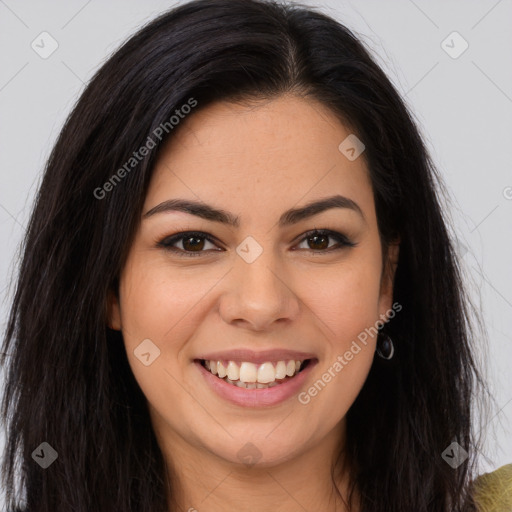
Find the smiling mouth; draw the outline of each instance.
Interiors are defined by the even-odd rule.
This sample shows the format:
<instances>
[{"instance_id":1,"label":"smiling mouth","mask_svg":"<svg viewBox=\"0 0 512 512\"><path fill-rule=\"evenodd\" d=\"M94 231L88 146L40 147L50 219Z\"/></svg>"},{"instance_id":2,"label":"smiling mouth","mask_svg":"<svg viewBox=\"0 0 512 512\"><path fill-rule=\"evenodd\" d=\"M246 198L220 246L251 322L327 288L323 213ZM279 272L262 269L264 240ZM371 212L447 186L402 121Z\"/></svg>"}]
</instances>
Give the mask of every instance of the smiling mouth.
<instances>
[{"instance_id":1,"label":"smiling mouth","mask_svg":"<svg viewBox=\"0 0 512 512\"><path fill-rule=\"evenodd\" d=\"M280 385L292 379L306 368L310 363L312 359L298 360L287 360L272 362L269 361L259 365L249 362L219 361L207 360L199 359L198 362L208 371L213 375L229 384L242 388L249 389L265 389Z\"/></svg>"}]
</instances>

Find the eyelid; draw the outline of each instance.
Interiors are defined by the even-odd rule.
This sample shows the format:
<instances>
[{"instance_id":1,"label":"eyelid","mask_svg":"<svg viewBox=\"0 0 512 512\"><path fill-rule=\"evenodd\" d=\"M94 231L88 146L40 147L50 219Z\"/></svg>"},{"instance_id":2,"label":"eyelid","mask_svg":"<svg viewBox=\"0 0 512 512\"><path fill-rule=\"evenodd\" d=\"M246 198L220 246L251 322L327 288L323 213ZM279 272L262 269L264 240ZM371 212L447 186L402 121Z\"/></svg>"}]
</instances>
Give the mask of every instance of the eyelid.
<instances>
[{"instance_id":1,"label":"eyelid","mask_svg":"<svg viewBox=\"0 0 512 512\"><path fill-rule=\"evenodd\" d=\"M339 242L337 243L342 245L338 247L334 247L323 251L309 249L310 252L319 254L324 253L328 253L335 250L339 248L348 247L354 247L358 244L352 241L349 237L342 233L335 230L324 228L314 228L300 235L297 243L301 243L306 239L314 235L322 235L327 236Z\"/></svg>"},{"instance_id":2,"label":"eyelid","mask_svg":"<svg viewBox=\"0 0 512 512\"><path fill-rule=\"evenodd\" d=\"M219 242L211 235L205 232L194 230L185 230L177 232L173 235L167 236L157 242L157 246L176 254L187 257L190 256L194 257L203 254L208 254L210 250L193 252L191 251L187 252L172 246L174 244L184 239L194 237L202 238L218 246Z\"/></svg>"},{"instance_id":3,"label":"eyelid","mask_svg":"<svg viewBox=\"0 0 512 512\"><path fill-rule=\"evenodd\" d=\"M211 250L201 251L185 251L172 246L174 244L186 238L190 238L195 236L206 240L215 245L219 245L219 241L214 237L206 232L194 230L183 230L171 235L157 241L157 246L177 255L185 257L195 257L204 254L209 254ZM297 249L307 251L312 254L319 255L332 253L347 247L354 247L359 244L354 242L345 235L335 230L319 228L314 228L300 235L294 240L294 244L298 245L308 238L314 235L326 236L337 241L338 246L330 247L324 250L304 249Z\"/></svg>"}]
</instances>

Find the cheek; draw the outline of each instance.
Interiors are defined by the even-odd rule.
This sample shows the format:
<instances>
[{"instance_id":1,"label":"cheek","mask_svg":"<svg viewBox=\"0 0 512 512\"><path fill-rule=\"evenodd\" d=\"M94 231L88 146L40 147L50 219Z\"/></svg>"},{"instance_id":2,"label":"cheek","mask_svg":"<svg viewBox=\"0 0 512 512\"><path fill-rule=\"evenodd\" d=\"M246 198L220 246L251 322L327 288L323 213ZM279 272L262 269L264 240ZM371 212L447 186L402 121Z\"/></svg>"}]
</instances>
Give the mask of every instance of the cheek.
<instances>
[{"instance_id":1,"label":"cheek","mask_svg":"<svg viewBox=\"0 0 512 512\"><path fill-rule=\"evenodd\" d=\"M377 243L373 243L346 260L345 265L339 265L334 272L315 277L315 284L310 286L307 294L310 299L308 304L318 319L316 323L325 334L324 339L326 343L325 358L318 371L319 377L311 388L307 389L302 403L310 401L319 418L333 412L333 422L344 416L361 390L373 362L376 340L376 322L379 318L378 311L381 272L380 247Z\"/></svg>"},{"instance_id":2,"label":"cheek","mask_svg":"<svg viewBox=\"0 0 512 512\"><path fill-rule=\"evenodd\" d=\"M197 326L197 318L194 318L194 305L198 304L208 288L200 289L196 287L186 273L173 273L159 264L134 259L126 268L121 284L121 316L123 337L129 363L134 377L151 406L156 410L165 410L168 404L178 404L183 409L189 407L181 384L184 380L183 349Z\"/></svg>"},{"instance_id":3,"label":"cheek","mask_svg":"<svg viewBox=\"0 0 512 512\"><path fill-rule=\"evenodd\" d=\"M326 332L330 340L335 340L337 345L343 346L352 339L356 339L358 334L374 324L378 318L381 265L380 261L371 254L366 255L361 252L349 260L343 265L339 265L330 272L326 272L321 275L317 274L305 292L308 304L327 327Z\"/></svg>"},{"instance_id":4,"label":"cheek","mask_svg":"<svg viewBox=\"0 0 512 512\"><path fill-rule=\"evenodd\" d=\"M304 389L299 396L299 401L308 411L308 421L317 422L317 428L330 430L344 418L360 392L366 380L373 362L373 351L370 347L359 344L360 346L349 362L345 357L345 352L336 353L323 366L309 388Z\"/></svg>"},{"instance_id":5,"label":"cheek","mask_svg":"<svg viewBox=\"0 0 512 512\"><path fill-rule=\"evenodd\" d=\"M315 290L311 307L318 318L317 324L325 334L325 357L318 371L316 380L299 397L300 403L310 408L310 418L322 419L325 423L321 428L331 428L344 417L356 399L367 377L373 362L376 341L374 328L378 315L378 302L380 278L380 267L371 268L366 264L359 262L338 272L333 280L324 279L322 288L311 287Z\"/></svg>"},{"instance_id":6,"label":"cheek","mask_svg":"<svg viewBox=\"0 0 512 512\"><path fill-rule=\"evenodd\" d=\"M140 258L135 260L126 272L121 288L122 304L122 319L123 331L127 332L130 338L151 338L163 344L167 344L169 339L179 339L176 333L182 331L194 313L194 307L201 301L211 284L209 278L197 279L185 269L174 271L167 266L149 261L144 261Z\"/></svg>"},{"instance_id":7,"label":"cheek","mask_svg":"<svg viewBox=\"0 0 512 512\"><path fill-rule=\"evenodd\" d=\"M212 307L209 301L211 291L222 277L223 272L206 272L200 273L186 268L174 269L160 261L153 261L142 254L136 254L127 265L121 281L121 319L124 342L132 372L150 402L155 403L163 399L165 404L173 394L173 401L182 399L183 395L181 385L190 362L190 340L194 338L207 308ZM143 365L148 356L143 357L141 362L139 355L149 352L140 348L147 345L150 353L149 360L153 362L148 366Z\"/></svg>"}]
</instances>

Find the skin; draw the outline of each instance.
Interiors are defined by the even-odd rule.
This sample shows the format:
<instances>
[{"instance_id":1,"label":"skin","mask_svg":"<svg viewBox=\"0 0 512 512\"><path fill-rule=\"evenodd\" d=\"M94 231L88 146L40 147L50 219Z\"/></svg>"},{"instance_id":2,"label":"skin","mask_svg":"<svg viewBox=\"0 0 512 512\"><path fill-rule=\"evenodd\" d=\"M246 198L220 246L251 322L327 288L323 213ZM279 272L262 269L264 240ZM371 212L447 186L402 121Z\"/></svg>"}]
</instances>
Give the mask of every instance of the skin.
<instances>
[{"instance_id":1,"label":"skin","mask_svg":"<svg viewBox=\"0 0 512 512\"><path fill-rule=\"evenodd\" d=\"M294 397L276 406L251 409L233 405L218 397L204 382L192 360L202 352L238 348L264 349L287 348L316 353L319 361L303 390L309 388L348 349L359 334L389 313L399 245L390 245L388 266L383 266L372 188L363 156L350 162L337 147L352 132L320 103L286 94L272 100L258 101L249 107L223 102L208 106L183 120L159 156L144 204L143 214L163 201L174 198L198 199L241 217L238 229L182 212L164 212L142 219L120 278L119 300L111 293L109 300L109 326L122 331L131 369L147 399L153 426L170 472L170 485L179 510L223 512L227 509L252 512L312 510L347 511L331 482L330 468L344 444L347 412L363 385L373 361L376 339L369 336L367 344L308 404L302 404ZM334 194L338 193L357 202L364 216L348 208L332 208L284 229L276 225L282 212ZM161 240L187 229L211 234L218 243L203 240L200 256L182 257L156 245ZM304 238L304 233L314 229L329 229L346 235L357 246L331 251ZM250 265L236 253L236 248L249 235L263 247L263 253ZM147 337L162 351L148 367L133 354L136 347ZM256 446L262 458L249 467L241 463L236 453L249 442ZM344 464L335 476L338 489L345 496L349 468ZM182 238L173 247L195 251ZM339 242L327 237L325 244L334 247Z\"/></svg>"}]
</instances>

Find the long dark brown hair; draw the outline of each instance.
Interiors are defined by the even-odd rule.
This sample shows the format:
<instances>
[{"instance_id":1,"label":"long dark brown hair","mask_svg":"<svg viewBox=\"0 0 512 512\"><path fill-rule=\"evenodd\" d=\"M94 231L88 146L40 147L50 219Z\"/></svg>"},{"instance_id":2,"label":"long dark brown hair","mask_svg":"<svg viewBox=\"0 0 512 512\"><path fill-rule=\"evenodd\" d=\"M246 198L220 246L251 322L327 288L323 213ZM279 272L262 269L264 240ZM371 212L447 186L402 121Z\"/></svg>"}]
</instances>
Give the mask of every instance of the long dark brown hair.
<instances>
[{"instance_id":1,"label":"long dark brown hair","mask_svg":"<svg viewBox=\"0 0 512 512\"><path fill-rule=\"evenodd\" d=\"M401 244L393 297L403 310L386 326L397 350L391 362L376 358L364 387L348 412L346 453L350 466L351 490L358 489L364 512L467 512L475 510L470 491L480 439L474 430L474 402L486 389L471 346L482 337L474 334L476 313L467 296L441 201L442 180L431 161L410 110L359 38L345 26L314 9L297 4L254 0L199 0L177 6L146 25L110 57L89 82L65 124L49 158L22 246L22 257L5 337L1 362L7 377L1 412L8 436L1 473L9 510L26 507L29 512L151 512L168 510L164 459L155 438L144 397L129 368L121 334L107 328L106 299L109 289L115 290L137 226L148 185L161 143L174 135L169 120L182 105L196 101L195 112L215 101L269 99L290 93L322 102L365 143L383 250L398 234ZM35 463L31 453L45 441L57 451L58 459L46 470ZM441 455L454 440L470 454L460 466L452 468ZM125 165L155 132L165 135L132 166Z\"/></svg>"}]
</instances>

